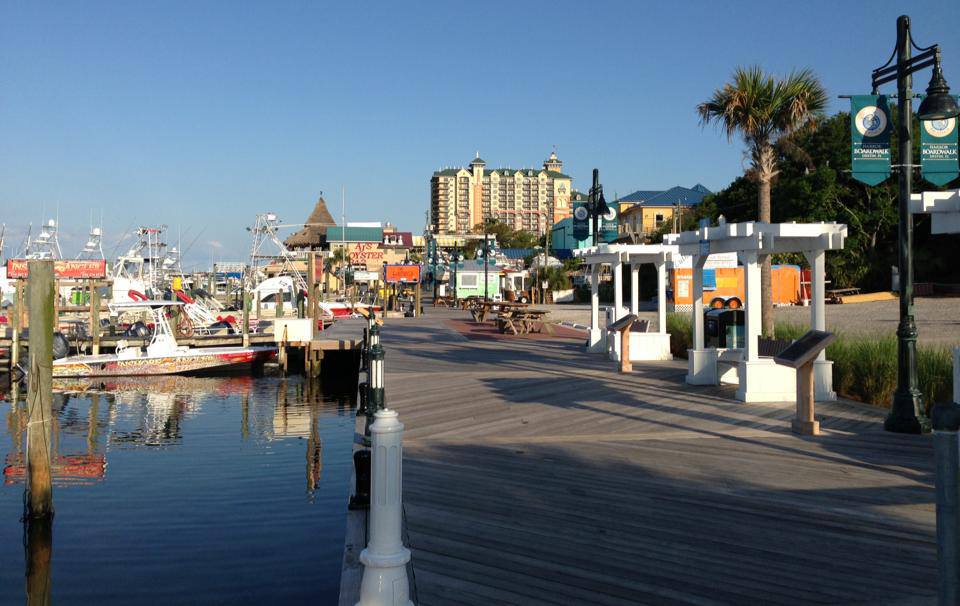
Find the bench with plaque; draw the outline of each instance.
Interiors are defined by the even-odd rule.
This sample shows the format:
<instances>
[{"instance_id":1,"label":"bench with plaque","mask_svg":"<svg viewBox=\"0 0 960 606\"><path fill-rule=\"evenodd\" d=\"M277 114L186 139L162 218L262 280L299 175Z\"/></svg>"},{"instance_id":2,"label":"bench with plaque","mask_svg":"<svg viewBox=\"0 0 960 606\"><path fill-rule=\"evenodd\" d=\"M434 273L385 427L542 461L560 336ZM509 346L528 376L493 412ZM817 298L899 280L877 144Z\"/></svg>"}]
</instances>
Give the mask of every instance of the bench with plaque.
<instances>
[{"instance_id":1,"label":"bench with plaque","mask_svg":"<svg viewBox=\"0 0 960 606\"><path fill-rule=\"evenodd\" d=\"M791 423L792 430L796 433L803 435L819 435L819 422L815 420L814 412L814 363L822 350L835 340L836 336L830 332L815 330L810 330L788 347L774 357L775 363L796 369L797 385L796 416Z\"/></svg>"},{"instance_id":2,"label":"bench with plaque","mask_svg":"<svg viewBox=\"0 0 960 606\"><path fill-rule=\"evenodd\" d=\"M619 332L621 341L620 366L620 372L625 373L632 371L632 364L630 360L630 333L634 330L645 332L647 328L647 321L638 321L638 316L634 314L628 314L622 318L608 325L607 330L611 332Z\"/></svg>"}]
</instances>

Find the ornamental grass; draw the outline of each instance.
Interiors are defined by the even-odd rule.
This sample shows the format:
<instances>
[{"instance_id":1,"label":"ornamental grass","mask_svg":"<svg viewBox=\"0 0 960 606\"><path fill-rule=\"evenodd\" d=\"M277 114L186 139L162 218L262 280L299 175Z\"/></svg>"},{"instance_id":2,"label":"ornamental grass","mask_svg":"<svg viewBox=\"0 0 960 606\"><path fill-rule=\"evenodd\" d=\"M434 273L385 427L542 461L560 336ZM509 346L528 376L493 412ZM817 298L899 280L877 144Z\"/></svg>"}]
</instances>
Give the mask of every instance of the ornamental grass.
<instances>
[{"instance_id":1,"label":"ornamental grass","mask_svg":"<svg viewBox=\"0 0 960 606\"><path fill-rule=\"evenodd\" d=\"M897 383L897 337L893 334L848 334L837 331L837 338L826 350L827 359L833 361L833 389L839 396L883 407L889 409ZM952 396L952 353L948 347L917 345L917 364L918 386L922 394L925 405L929 408L933 403L949 401ZM687 356L686 350L691 346L691 320L689 314L675 314L668 314L667 329L671 336L671 348L673 355L683 358ZM807 331L807 326L793 323L777 323L775 337L796 339Z\"/></svg>"}]
</instances>

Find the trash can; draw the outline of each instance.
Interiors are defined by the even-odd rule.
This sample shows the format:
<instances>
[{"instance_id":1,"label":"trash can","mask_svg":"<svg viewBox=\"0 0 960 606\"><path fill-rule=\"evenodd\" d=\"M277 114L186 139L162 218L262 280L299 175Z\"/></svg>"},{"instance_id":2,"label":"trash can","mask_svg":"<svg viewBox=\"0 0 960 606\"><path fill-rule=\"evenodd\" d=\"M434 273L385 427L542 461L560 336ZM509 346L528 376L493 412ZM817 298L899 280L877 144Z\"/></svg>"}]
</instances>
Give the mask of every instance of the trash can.
<instances>
[{"instance_id":1,"label":"trash can","mask_svg":"<svg viewBox=\"0 0 960 606\"><path fill-rule=\"evenodd\" d=\"M745 315L743 309L711 309L705 312L704 320L705 346L728 349L739 348L743 347L745 341L744 337Z\"/></svg>"}]
</instances>

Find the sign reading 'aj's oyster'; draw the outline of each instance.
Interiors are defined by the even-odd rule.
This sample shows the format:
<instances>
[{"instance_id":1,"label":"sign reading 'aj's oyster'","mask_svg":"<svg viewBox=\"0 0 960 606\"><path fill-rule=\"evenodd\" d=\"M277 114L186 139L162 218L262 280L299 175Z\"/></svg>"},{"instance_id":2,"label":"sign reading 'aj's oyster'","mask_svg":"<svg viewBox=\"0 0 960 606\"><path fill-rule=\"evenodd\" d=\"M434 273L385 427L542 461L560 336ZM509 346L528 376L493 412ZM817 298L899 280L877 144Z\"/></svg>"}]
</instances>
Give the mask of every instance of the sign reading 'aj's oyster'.
<instances>
[{"instance_id":1,"label":"sign reading 'aj's oyster'","mask_svg":"<svg viewBox=\"0 0 960 606\"><path fill-rule=\"evenodd\" d=\"M855 95L851 99L852 177L868 185L877 185L889 177L891 170L890 136L892 129L889 106L885 95Z\"/></svg>"},{"instance_id":2,"label":"sign reading 'aj's oyster'","mask_svg":"<svg viewBox=\"0 0 960 606\"><path fill-rule=\"evenodd\" d=\"M941 120L922 120L920 124L921 135L920 139L921 175L927 181L935 185L945 185L958 177L958 138L957 117Z\"/></svg>"}]
</instances>

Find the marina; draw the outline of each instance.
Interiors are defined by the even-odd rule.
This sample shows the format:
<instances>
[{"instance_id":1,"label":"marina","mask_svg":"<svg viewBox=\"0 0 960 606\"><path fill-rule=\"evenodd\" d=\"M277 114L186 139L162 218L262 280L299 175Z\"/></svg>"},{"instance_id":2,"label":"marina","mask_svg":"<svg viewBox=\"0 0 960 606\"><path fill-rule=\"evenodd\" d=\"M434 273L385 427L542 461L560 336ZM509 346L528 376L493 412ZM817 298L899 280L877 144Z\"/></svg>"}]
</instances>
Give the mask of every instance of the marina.
<instances>
[{"instance_id":1,"label":"marina","mask_svg":"<svg viewBox=\"0 0 960 606\"><path fill-rule=\"evenodd\" d=\"M948 83L960 63L958 2L911 3L912 17L890 0L861 7L844 3L629 3L447 6L424 3L121 3L5 3L0 21L0 431L0 606L199 604L361 606L960 606L960 98Z\"/></svg>"}]
</instances>

